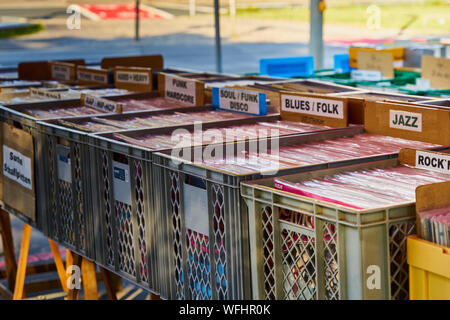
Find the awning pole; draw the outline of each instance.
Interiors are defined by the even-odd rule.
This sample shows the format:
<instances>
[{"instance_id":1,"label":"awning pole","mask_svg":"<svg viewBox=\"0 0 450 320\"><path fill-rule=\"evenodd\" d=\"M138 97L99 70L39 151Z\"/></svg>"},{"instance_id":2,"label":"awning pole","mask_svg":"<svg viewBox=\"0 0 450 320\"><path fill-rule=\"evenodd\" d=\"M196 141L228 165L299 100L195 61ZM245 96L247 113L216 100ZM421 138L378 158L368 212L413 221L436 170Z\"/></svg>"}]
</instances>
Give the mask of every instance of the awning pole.
<instances>
[{"instance_id":1,"label":"awning pole","mask_svg":"<svg viewBox=\"0 0 450 320\"><path fill-rule=\"evenodd\" d=\"M220 14L219 10L220 10L219 4L219 0L214 0L214 9L215 29L215 36L216 56L216 70L218 73L222 73L222 62L221 48L220 27Z\"/></svg>"}]
</instances>

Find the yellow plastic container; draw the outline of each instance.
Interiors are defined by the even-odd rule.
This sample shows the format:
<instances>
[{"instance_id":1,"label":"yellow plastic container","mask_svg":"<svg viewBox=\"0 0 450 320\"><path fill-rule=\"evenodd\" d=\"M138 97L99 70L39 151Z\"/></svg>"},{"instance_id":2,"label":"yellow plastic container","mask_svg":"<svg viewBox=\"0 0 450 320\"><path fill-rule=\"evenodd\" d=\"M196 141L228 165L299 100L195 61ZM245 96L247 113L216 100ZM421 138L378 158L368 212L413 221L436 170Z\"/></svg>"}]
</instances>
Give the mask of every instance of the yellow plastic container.
<instances>
[{"instance_id":1,"label":"yellow plastic container","mask_svg":"<svg viewBox=\"0 0 450 320\"><path fill-rule=\"evenodd\" d=\"M402 47L386 48L379 49L375 48L355 47L350 47L348 53L349 51L349 63L350 67L355 68L357 68L357 60L358 52L361 51L366 51L371 52L375 51L382 52L387 52L392 53L394 62L402 61L404 58L404 48Z\"/></svg>"},{"instance_id":2,"label":"yellow plastic container","mask_svg":"<svg viewBox=\"0 0 450 320\"><path fill-rule=\"evenodd\" d=\"M407 261L409 265L410 289L410 300L450 300L450 248L438 245L428 241L420 239L415 236L408 236L407 241Z\"/></svg>"}]
</instances>

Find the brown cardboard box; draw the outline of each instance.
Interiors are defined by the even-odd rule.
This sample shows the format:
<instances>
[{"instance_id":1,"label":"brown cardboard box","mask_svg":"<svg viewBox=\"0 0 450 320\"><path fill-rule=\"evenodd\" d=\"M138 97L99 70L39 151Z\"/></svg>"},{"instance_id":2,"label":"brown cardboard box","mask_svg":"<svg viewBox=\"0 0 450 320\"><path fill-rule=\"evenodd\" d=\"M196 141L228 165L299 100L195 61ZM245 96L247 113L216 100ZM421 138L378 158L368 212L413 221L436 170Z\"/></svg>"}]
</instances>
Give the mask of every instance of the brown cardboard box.
<instances>
[{"instance_id":1,"label":"brown cardboard box","mask_svg":"<svg viewBox=\"0 0 450 320\"><path fill-rule=\"evenodd\" d=\"M117 66L138 67L142 67L154 69L163 69L163 59L162 55L148 55L146 56L139 56L117 57L107 57L102 59L101 64L101 69L109 69L114 68Z\"/></svg>"}]
</instances>

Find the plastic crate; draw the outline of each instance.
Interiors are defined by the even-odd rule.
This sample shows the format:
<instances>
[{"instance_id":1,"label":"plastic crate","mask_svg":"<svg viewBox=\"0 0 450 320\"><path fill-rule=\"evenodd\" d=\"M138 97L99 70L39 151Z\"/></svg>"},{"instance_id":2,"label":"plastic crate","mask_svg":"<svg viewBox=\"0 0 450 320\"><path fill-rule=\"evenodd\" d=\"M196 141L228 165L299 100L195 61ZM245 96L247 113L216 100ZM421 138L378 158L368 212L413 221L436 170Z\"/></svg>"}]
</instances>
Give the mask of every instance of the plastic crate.
<instances>
[{"instance_id":1,"label":"plastic crate","mask_svg":"<svg viewBox=\"0 0 450 320\"><path fill-rule=\"evenodd\" d=\"M268 178L241 184L241 191L248 208L253 289L253 299L301 299L305 300L324 299L334 300L339 299L408 299L408 267L406 261L406 236L415 233L415 202L406 202L370 209L358 210L281 191L274 188L274 178ZM397 159L384 160L288 176L283 176L285 180L299 181L326 176L348 171L395 166L399 163Z\"/></svg>"},{"instance_id":2,"label":"plastic crate","mask_svg":"<svg viewBox=\"0 0 450 320\"><path fill-rule=\"evenodd\" d=\"M97 261L106 268L119 274L159 294L161 286L165 286L166 279L161 276L159 267L166 267L159 264L159 250L164 246L160 240L159 234L161 226L160 215L156 215L153 201L156 184L152 183L152 154L158 150L152 150L133 145L113 139L112 133L89 135L91 174L91 183L93 191L94 205L94 219L96 255ZM203 129L280 119L279 115L256 117L208 122L202 125ZM176 129L194 130L194 124L166 127L121 131L121 133L134 137L141 135L169 133ZM208 108L202 107L203 111Z\"/></svg>"},{"instance_id":3,"label":"plastic crate","mask_svg":"<svg viewBox=\"0 0 450 320\"><path fill-rule=\"evenodd\" d=\"M450 248L446 247L424 240L420 239L413 235L407 237L407 260L409 265L410 289L410 300L450 300Z\"/></svg>"},{"instance_id":4,"label":"plastic crate","mask_svg":"<svg viewBox=\"0 0 450 320\"><path fill-rule=\"evenodd\" d=\"M153 153L153 185L161 186L155 192L154 203L156 212L161 214L160 242L165 244L165 251L160 251L164 256L159 258L161 265L160 270L167 273L161 277L166 280L167 288L162 288L161 295L171 299L236 299L265 298L262 294L257 293L252 296L251 275L256 271L250 269L250 252L255 252L255 248L249 249L249 239L255 236L249 233L249 215L254 215L253 211L247 212L247 206L252 206L240 196L239 186L241 182L261 178L260 172L239 175L171 157L170 151ZM360 133L362 128L357 126L323 133L285 137L279 139L279 145L289 145L336 138ZM316 165L295 167L277 172L278 175L322 169L375 160L384 159L397 156L393 154L383 154L370 157L349 159L331 163L321 163ZM191 148L187 153L203 152L203 149ZM248 150L248 145L244 145L244 150ZM223 146L224 155L227 147ZM239 149L235 144L233 150ZM268 145L274 141L269 139ZM262 250L260 245L258 252Z\"/></svg>"}]
</instances>

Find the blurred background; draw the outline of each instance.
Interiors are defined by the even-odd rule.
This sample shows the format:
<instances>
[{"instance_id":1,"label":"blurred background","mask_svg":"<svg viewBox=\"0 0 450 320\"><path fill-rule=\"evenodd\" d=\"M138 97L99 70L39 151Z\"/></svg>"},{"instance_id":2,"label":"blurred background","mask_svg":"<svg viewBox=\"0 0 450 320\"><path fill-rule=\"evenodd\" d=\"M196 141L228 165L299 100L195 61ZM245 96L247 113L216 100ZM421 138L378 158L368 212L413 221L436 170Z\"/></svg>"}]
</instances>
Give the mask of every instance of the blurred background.
<instances>
[{"instance_id":1,"label":"blurred background","mask_svg":"<svg viewBox=\"0 0 450 320\"><path fill-rule=\"evenodd\" d=\"M20 61L41 59L84 58L89 62L98 62L103 56L163 53L167 67L181 67L211 71L217 71L216 61L214 11L214 0L139 0L139 41L136 40L136 0L17 0L0 2L0 66L14 66ZM415 40L450 37L450 0L332 0L324 1L312 0L313 5L318 7L323 16L323 37L324 45L323 62L315 69L331 67L333 54L346 52L349 44L366 43L375 44L403 40ZM222 71L228 73L258 72L258 59L308 55L310 35L310 0L219 0Z\"/></svg>"}]
</instances>

